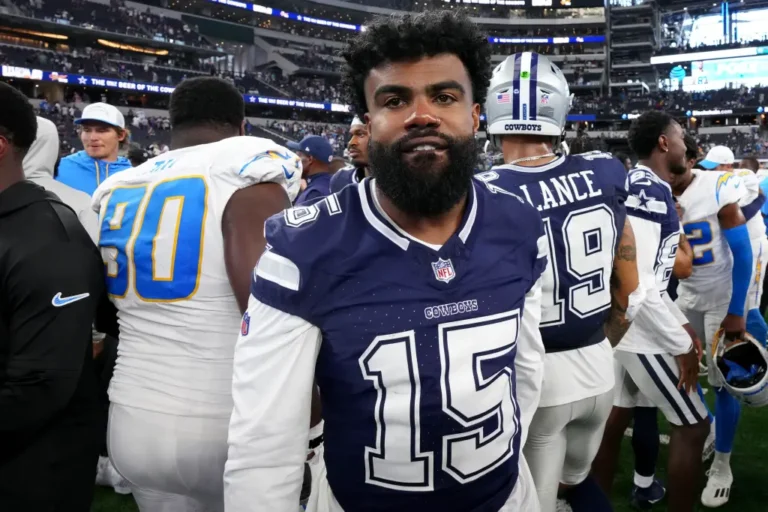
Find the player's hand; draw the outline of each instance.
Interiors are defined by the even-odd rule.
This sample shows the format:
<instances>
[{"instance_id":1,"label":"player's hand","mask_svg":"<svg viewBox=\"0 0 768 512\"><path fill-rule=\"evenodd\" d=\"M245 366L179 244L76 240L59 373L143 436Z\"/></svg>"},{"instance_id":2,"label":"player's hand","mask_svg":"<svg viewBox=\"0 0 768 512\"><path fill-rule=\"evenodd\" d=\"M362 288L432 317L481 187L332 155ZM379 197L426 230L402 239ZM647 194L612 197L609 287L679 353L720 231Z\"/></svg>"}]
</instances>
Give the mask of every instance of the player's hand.
<instances>
[{"instance_id":1,"label":"player's hand","mask_svg":"<svg viewBox=\"0 0 768 512\"><path fill-rule=\"evenodd\" d=\"M693 329L690 324L684 324L683 327L689 335L693 344L695 351L700 362L703 356L703 352L702 343Z\"/></svg>"},{"instance_id":2,"label":"player's hand","mask_svg":"<svg viewBox=\"0 0 768 512\"><path fill-rule=\"evenodd\" d=\"M675 204L675 208L677 212L679 218L682 223L683 213L683 209L679 202L676 199L674 203Z\"/></svg>"},{"instance_id":3,"label":"player's hand","mask_svg":"<svg viewBox=\"0 0 768 512\"><path fill-rule=\"evenodd\" d=\"M97 359L103 351L104 349L104 341L103 339L101 340L93 340L92 346L93 352L93 359Z\"/></svg>"},{"instance_id":4,"label":"player's hand","mask_svg":"<svg viewBox=\"0 0 768 512\"><path fill-rule=\"evenodd\" d=\"M744 316L735 315L731 314L727 314L721 325L725 333L725 338L730 341L742 338L746 329L746 321Z\"/></svg>"},{"instance_id":5,"label":"player's hand","mask_svg":"<svg viewBox=\"0 0 768 512\"><path fill-rule=\"evenodd\" d=\"M680 370L680 378L677 388L683 390L687 393L689 393L696 388L698 382L699 364L699 355L695 346L692 346L689 352L681 355L675 356Z\"/></svg>"}]
</instances>

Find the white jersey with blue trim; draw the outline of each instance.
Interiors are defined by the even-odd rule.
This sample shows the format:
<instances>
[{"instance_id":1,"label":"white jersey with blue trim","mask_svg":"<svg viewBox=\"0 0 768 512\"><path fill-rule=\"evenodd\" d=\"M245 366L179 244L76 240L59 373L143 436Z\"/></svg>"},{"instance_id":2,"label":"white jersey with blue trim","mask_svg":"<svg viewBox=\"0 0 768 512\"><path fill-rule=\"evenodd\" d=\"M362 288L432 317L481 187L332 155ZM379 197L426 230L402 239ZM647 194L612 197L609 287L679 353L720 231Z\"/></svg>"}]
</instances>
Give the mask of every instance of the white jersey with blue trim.
<instances>
[{"instance_id":1,"label":"white jersey with blue trim","mask_svg":"<svg viewBox=\"0 0 768 512\"><path fill-rule=\"evenodd\" d=\"M760 243L766 239L765 226L760 209L765 200L760 198L760 180L755 173L748 169L735 169L734 174L741 180L743 188L742 197L739 204L747 220L747 227L749 232L750 238L754 246L756 242ZM757 207L752 207L752 205L757 205Z\"/></svg>"},{"instance_id":2,"label":"white jersey with blue trim","mask_svg":"<svg viewBox=\"0 0 768 512\"><path fill-rule=\"evenodd\" d=\"M231 379L233 353L241 317L226 271L221 223L227 202L237 190L263 182L280 183L292 199L298 194L301 165L296 155L271 141L254 137L233 137L215 143L188 147L163 154L138 167L115 174L98 188L93 197L93 208L100 213L100 247L107 273L107 289L118 310L120 333L119 355L110 387L110 400L115 403L171 414L227 418L231 412Z\"/></svg>"},{"instance_id":3,"label":"white jersey with blue trim","mask_svg":"<svg viewBox=\"0 0 768 512\"><path fill-rule=\"evenodd\" d=\"M663 300L674 265L681 232L681 228L670 186L664 182L648 167L639 165L629 173L629 195L626 201L627 215L634 232L637 251L637 265L641 287L646 291L646 296L630 328L616 349L645 354L663 354L680 355L690 350L691 341L678 318Z\"/></svg>"},{"instance_id":4,"label":"white jersey with blue trim","mask_svg":"<svg viewBox=\"0 0 768 512\"><path fill-rule=\"evenodd\" d=\"M682 223L684 231L694 254L692 275L687 279L680 281L678 289L678 303L685 308L703 311L729 303L731 294L731 275L733 259L728 243L720 227L718 213L727 205L741 202L746 188L741 179L730 172L722 171L705 171L693 169L694 178L685 191L677 199L683 211Z\"/></svg>"}]
</instances>

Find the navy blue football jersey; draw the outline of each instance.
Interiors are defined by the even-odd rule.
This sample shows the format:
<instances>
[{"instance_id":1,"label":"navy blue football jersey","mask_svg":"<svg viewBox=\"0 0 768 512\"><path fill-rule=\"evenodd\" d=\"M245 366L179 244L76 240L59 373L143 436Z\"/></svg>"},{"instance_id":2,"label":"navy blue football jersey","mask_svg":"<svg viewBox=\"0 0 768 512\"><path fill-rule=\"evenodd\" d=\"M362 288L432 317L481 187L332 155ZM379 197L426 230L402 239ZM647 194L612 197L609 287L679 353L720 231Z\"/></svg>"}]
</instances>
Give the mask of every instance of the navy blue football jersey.
<instances>
[{"instance_id":1,"label":"navy blue football jersey","mask_svg":"<svg viewBox=\"0 0 768 512\"><path fill-rule=\"evenodd\" d=\"M473 182L461 227L442 247L430 246L411 238L391 221L375 200L375 181L369 178L310 206L292 208L266 222L267 251L293 262L300 276L292 276L288 287L257 277L252 284L252 296L267 305L310 322L323 333L315 373L322 397L327 477L334 496L346 512L421 512L425 511L496 512L504 505L517 481L521 433L514 364L526 297L547 265L543 250L539 251L544 231L539 213L518 198L493 193L480 182Z\"/></svg>"},{"instance_id":2,"label":"navy blue football jersey","mask_svg":"<svg viewBox=\"0 0 768 512\"><path fill-rule=\"evenodd\" d=\"M547 353L580 348L599 343L605 339L603 324L611 303L610 277L612 272L614 255L626 220L627 174L622 164L609 154L594 152L585 154L560 157L548 164L534 167L507 165L497 167L475 176L500 193L513 193L522 197L539 211L543 220L548 243L548 258L550 263L543 277L541 333Z\"/></svg>"},{"instance_id":3,"label":"navy blue football jersey","mask_svg":"<svg viewBox=\"0 0 768 512\"><path fill-rule=\"evenodd\" d=\"M642 247L637 236L638 253L642 251L653 251L655 255L654 271L656 275L656 282L660 291L666 293L673 269L681 232L680 221L675 206L673 194L668 184L663 181L649 168L638 164L635 169L629 171L629 196L626 202L628 215L650 222L655 226L654 231L659 230L659 242L657 247Z\"/></svg>"},{"instance_id":4,"label":"navy blue football jersey","mask_svg":"<svg viewBox=\"0 0 768 512\"><path fill-rule=\"evenodd\" d=\"M330 193L336 193L340 191L349 184L355 184L360 182L365 176L365 170L362 168L358 168L351 166L347 166L333 174L330 184Z\"/></svg>"}]
</instances>

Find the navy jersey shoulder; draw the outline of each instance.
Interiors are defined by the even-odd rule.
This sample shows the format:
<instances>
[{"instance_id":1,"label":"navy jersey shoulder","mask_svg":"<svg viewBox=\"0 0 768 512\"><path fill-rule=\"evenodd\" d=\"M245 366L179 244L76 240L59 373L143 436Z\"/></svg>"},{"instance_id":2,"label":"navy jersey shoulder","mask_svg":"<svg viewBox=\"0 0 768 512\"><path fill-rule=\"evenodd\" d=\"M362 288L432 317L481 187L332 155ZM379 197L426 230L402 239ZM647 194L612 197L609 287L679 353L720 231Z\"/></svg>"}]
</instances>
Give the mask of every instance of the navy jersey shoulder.
<instances>
[{"instance_id":1,"label":"navy jersey shoulder","mask_svg":"<svg viewBox=\"0 0 768 512\"><path fill-rule=\"evenodd\" d=\"M314 202L321 198L330 194L330 189L331 175L327 173L319 173L307 178L307 186L304 191L301 192L297 198L295 204L300 205L309 204Z\"/></svg>"},{"instance_id":2,"label":"navy jersey shoulder","mask_svg":"<svg viewBox=\"0 0 768 512\"><path fill-rule=\"evenodd\" d=\"M361 170L352 166L347 166L333 174L330 183L330 192L335 193L339 192L348 185L358 183L360 182L361 174Z\"/></svg>"},{"instance_id":3,"label":"navy jersey shoulder","mask_svg":"<svg viewBox=\"0 0 768 512\"><path fill-rule=\"evenodd\" d=\"M648 168L639 166L629 172L629 196L626 203L628 215L644 219L659 224L661 228L661 241L679 232L680 224L670 187Z\"/></svg>"},{"instance_id":4,"label":"navy jersey shoulder","mask_svg":"<svg viewBox=\"0 0 768 512\"><path fill-rule=\"evenodd\" d=\"M541 213L545 226L550 264L544 276L543 285L541 332L547 352L577 349L604 341L603 322L611 303L610 282L614 255L626 221L627 175L622 164L610 154L595 152L580 155L562 156L550 163L538 167L500 166L477 176L491 187L510 192L521 196Z\"/></svg>"},{"instance_id":5,"label":"navy jersey shoulder","mask_svg":"<svg viewBox=\"0 0 768 512\"><path fill-rule=\"evenodd\" d=\"M479 512L500 510L516 483L520 445L519 408L516 403L514 364L526 295L547 266L539 247L544 227L537 211L518 197L494 193L480 183L474 183L459 230L441 247L428 246L408 237L388 219L375 199L375 182L367 179L308 207L294 208L266 222L268 248L258 265L251 291L255 298L278 309L303 317L320 329L322 340L315 375L323 396L325 459L330 485L339 504L348 512L447 510ZM477 428L487 433L487 443L475 443Z\"/></svg>"}]
</instances>

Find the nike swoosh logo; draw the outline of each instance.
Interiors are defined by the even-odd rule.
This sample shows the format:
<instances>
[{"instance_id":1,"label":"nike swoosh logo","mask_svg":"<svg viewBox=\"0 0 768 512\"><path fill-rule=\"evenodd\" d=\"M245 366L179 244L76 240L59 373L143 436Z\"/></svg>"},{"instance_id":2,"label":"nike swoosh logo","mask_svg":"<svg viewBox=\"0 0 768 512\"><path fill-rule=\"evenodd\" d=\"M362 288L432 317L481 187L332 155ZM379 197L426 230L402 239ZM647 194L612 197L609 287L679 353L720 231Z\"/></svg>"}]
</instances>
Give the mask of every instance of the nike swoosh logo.
<instances>
[{"instance_id":1,"label":"nike swoosh logo","mask_svg":"<svg viewBox=\"0 0 768 512\"><path fill-rule=\"evenodd\" d=\"M295 174L295 170L294 172L289 172L287 168L286 168L284 164L282 167L284 172L285 177L288 179L292 179Z\"/></svg>"},{"instance_id":2,"label":"nike swoosh logo","mask_svg":"<svg viewBox=\"0 0 768 512\"><path fill-rule=\"evenodd\" d=\"M66 297L62 297L62 293L58 292L52 299L51 304L55 307L62 307L89 297L90 295L89 293L85 293Z\"/></svg>"}]
</instances>

